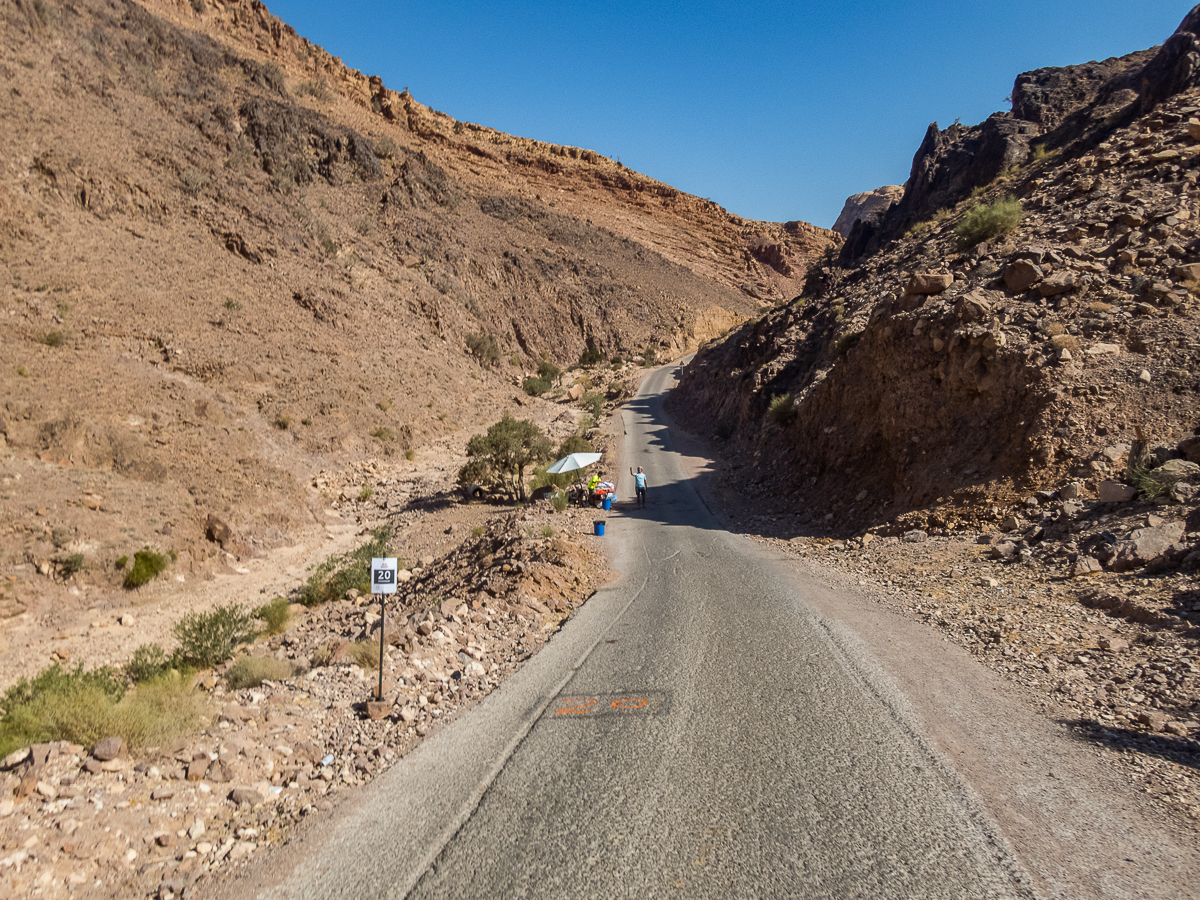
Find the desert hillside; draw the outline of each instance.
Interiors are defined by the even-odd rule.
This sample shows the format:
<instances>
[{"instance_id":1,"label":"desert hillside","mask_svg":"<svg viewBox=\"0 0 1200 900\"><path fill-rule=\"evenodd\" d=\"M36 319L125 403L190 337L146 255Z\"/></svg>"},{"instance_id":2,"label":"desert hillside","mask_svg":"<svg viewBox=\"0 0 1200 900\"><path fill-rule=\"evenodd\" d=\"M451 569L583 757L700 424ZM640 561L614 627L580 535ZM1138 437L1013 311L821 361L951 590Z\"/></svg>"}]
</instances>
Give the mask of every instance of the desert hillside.
<instances>
[{"instance_id":1,"label":"desert hillside","mask_svg":"<svg viewBox=\"0 0 1200 900\"><path fill-rule=\"evenodd\" d=\"M1048 505L1068 483L1074 497L1116 498L1132 446L1151 451L1143 470L1176 459L1180 473L1200 460L1200 230L1200 155L1200 92L1195 74L1200 13L1193 11L1165 45L1118 59L1022 74L1015 81L1012 112L995 114L979 126L930 127L901 196L880 188L884 201L855 221L838 259L811 273L805 291L701 351L684 375L674 408L683 419L724 440L733 462L731 479L762 511L777 514L798 534L828 527L844 537L869 529L895 533L918 526L942 531L1017 518L1038 523L1047 513L1032 496L1042 490ZM1173 479L1177 502L1192 500L1191 474Z\"/></svg>"},{"instance_id":2,"label":"desert hillside","mask_svg":"<svg viewBox=\"0 0 1200 900\"><path fill-rule=\"evenodd\" d=\"M207 577L323 524L329 500L311 485L311 475L367 458L444 453L522 402L525 415L569 433L584 413L554 398L530 399L518 387L544 357L567 366L588 349L630 361L681 354L799 289L811 261L841 239L807 224L748 222L588 150L541 143L453 119L342 64L250 0L171 2L23 0L3 6L0 203L0 261L3 271L0 539L6 562L0 605L5 616L62 616L122 599L115 561L145 546L176 554L175 576ZM220 543L212 540L214 518L232 530Z\"/></svg>"}]
</instances>

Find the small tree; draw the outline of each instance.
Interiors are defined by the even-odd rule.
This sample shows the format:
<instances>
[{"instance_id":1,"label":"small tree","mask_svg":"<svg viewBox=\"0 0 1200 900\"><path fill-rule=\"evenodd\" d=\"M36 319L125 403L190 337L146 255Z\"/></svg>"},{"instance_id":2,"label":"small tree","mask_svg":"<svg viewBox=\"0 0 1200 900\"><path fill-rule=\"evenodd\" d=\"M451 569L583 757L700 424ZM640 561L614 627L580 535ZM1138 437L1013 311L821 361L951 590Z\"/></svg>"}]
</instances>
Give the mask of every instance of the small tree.
<instances>
[{"instance_id":1,"label":"small tree","mask_svg":"<svg viewBox=\"0 0 1200 900\"><path fill-rule=\"evenodd\" d=\"M552 448L549 439L536 424L526 420L516 420L506 414L501 420L490 427L486 435L474 435L467 444L467 452L471 460L459 474L459 480L479 480L484 473L500 483L504 488L512 491L521 502L526 499L524 472L527 467L549 457Z\"/></svg>"}]
</instances>

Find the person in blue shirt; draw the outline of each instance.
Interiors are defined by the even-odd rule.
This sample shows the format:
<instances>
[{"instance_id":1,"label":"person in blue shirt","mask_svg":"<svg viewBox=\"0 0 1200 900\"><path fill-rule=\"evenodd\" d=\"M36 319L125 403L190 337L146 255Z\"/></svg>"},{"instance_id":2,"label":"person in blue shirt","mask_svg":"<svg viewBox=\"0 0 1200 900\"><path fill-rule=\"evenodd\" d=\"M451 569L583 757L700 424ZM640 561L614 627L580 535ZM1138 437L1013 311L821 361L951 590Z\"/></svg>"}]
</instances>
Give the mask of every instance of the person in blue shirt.
<instances>
[{"instance_id":1,"label":"person in blue shirt","mask_svg":"<svg viewBox=\"0 0 1200 900\"><path fill-rule=\"evenodd\" d=\"M631 467L630 473L635 479L636 494L638 502L639 508L646 508L647 486L647 479L642 467L638 466L636 474Z\"/></svg>"}]
</instances>

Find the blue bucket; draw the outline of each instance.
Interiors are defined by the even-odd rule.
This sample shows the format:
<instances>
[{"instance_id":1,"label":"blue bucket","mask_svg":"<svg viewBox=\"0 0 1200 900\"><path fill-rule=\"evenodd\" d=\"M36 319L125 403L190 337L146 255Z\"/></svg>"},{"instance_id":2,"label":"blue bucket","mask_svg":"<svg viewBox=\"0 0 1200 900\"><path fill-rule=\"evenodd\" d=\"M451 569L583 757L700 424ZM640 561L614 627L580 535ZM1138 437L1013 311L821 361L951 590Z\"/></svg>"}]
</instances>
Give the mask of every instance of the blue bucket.
<instances>
[{"instance_id":1,"label":"blue bucket","mask_svg":"<svg viewBox=\"0 0 1200 900\"><path fill-rule=\"evenodd\" d=\"M612 500L611 496L606 496L603 502L603 510L607 511L611 510Z\"/></svg>"},{"instance_id":2,"label":"blue bucket","mask_svg":"<svg viewBox=\"0 0 1200 900\"><path fill-rule=\"evenodd\" d=\"M602 521L594 521L594 534L597 536L604 536L605 530L605 523Z\"/></svg>"}]
</instances>

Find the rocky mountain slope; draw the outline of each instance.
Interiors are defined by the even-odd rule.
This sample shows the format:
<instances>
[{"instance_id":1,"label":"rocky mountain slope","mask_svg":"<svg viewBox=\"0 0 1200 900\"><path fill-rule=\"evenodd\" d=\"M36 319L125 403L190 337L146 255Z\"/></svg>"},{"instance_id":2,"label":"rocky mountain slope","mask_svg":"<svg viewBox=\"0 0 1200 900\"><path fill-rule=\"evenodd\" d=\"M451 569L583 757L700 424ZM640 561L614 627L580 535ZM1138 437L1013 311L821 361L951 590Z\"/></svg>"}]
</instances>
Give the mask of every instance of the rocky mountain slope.
<instances>
[{"instance_id":1,"label":"rocky mountain slope","mask_svg":"<svg viewBox=\"0 0 1200 900\"><path fill-rule=\"evenodd\" d=\"M1194 11L1163 48L1104 63L1018 77L1013 116L994 116L976 129L953 128L922 144L903 198L879 220L856 226L838 264L814 273L806 291L699 353L684 375L673 408L683 418L729 439L737 484L766 512L783 514L797 528L829 527L848 536L874 526L943 528L1000 521L1035 492L1077 483L1080 496L1096 496L1105 480L1124 475L1129 447L1142 436L1157 454L1150 464L1185 455L1196 463L1200 358L1198 313L1200 96L1192 82L1175 77L1197 59ZM1021 203L1020 225L969 246L957 233L974 210L1008 197ZM992 166L983 147L995 128L1005 132L1004 166ZM852 249L870 229L881 248L852 263ZM1192 497L1187 475L1176 499Z\"/></svg>"},{"instance_id":2,"label":"rocky mountain slope","mask_svg":"<svg viewBox=\"0 0 1200 900\"><path fill-rule=\"evenodd\" d=\"M544 354L562 365L576 361L585 347L628 358L684 352L800 287L809 266L837 237L807 224L749 222L584 149L544 144L453 119L347 66L297 34L255 1L22 0L2 6L0 129L1 394L0 614L25 624L122 601L115 561L147 545L176 555L174 578L205 578L324 524L327 504L308 476L371 455L419 454L443 441L459 447L519 401L546 423L563 413L561 403L526 399L516 388ZM213 516L231 533L214 542Z\"/></svg>"}]
</instances>

